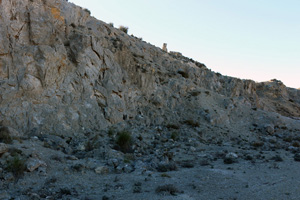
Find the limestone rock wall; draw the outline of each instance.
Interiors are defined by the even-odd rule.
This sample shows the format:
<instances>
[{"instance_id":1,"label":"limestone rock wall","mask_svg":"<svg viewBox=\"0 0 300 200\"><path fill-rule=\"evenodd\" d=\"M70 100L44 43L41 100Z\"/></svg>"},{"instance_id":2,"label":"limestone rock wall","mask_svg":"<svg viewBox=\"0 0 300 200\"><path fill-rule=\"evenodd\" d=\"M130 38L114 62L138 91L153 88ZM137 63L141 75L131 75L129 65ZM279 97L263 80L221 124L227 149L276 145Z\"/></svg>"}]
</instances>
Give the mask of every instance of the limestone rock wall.
<instances>
[{"instance_id":1,"label":"limestone rock wall","mask_svg":"<svg viewBox=\"0 0 300 200\"><path fill-rule=\"evenodd\" d=\"M0 125L12 127L23 132L54 132L60 134L74 134L82 131L104 129L109 125L128 120L135 120L144 124L155 124L170 123L186 119L207 120L211 123L221 123L230 124L230 108L235 107L262 109L291 117L300 117L300 94L299 90L287 88L275 82L258 84L250 80L242 80L214 73L200 63L179 55L174 55L114 28L103 22L91 17L89 11L62 0L1 0L0 6ZM207 110L213 110L208 117Z\"/></svg>"}]
</instances>

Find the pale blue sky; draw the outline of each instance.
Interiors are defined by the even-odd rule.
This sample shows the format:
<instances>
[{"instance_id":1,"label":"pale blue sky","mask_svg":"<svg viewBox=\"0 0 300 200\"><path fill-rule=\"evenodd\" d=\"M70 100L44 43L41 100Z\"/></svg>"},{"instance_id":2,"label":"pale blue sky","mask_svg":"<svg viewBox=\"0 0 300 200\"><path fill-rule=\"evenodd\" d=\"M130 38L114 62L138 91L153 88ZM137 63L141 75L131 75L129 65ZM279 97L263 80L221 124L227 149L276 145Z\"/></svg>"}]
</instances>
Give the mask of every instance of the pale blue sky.
<instances>
[{"instance_id":1,"label":"pale blue sky","mask_svg":"<svg viewBox=\"0 0 300 200\"><path fill-rule=\"evenodd\" d=\"M300 0L294 0L183 0L92 0L69 0L82 7L88 8L93 16L108 23L112 22L117 28L120 24L129 27L129 33L139 37L159 47L164 43L168 43L168 50L181 52L186 56L203 63L212 70L226 75L258 81L267 81L274 78L281 80L289 87L300 88Z\"/></svg>"}]
</instances>

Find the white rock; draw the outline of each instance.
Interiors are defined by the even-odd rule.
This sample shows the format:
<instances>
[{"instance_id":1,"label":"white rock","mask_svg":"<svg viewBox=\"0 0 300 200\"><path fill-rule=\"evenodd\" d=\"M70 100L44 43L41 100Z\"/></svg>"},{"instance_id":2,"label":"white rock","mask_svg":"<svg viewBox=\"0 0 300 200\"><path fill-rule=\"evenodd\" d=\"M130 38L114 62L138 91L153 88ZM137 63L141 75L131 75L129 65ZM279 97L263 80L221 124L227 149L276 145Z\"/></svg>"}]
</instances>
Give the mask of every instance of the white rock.
<instances>
[{"instance_id":1,"label":"white rock","mask_svg":"<svg viewBox=\"0 0 300 200\"><path fill-rule=\"evenodd\" d=\"M95 173L100 174L108 174L109 172L109 168L105 166L100 166L95 169Z\"/></svg>"},{"instance_id":2,"label":"white rock","mask_svg":"<svg viewBox=\"0 0 300 200\"><path fill-rule=\"evenodd\" d=\"M41 166L46 167L47 167L47 164L45 162L35 158L32 158L28 160L27 163L27 168L29 172L31 172L35 170Z\"/></svg>"},{"instance_id":3,"label":"white rock","mask_svg":"<svg viewBox=\"0 0 300 200\"><path fill-rule=\"evenodd\" d=\"M231 152L227 154L226 154L225 158L229 158L236 159L238 158L238 155L235 153Z\"/></svg>"}]
</instances>

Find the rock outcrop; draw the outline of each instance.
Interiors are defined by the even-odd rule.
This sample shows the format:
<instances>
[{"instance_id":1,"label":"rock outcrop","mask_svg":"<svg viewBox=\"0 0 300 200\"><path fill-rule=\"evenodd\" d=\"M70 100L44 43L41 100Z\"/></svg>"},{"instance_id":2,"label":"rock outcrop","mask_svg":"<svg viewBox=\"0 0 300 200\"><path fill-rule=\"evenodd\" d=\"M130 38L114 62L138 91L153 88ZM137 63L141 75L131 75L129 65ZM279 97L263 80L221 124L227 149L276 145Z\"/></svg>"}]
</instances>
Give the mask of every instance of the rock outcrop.
<instances>
[{"instance_id":1,"label":"rock outcrop","mask_svg":"<svg viewBox=\"0 0 300 200\"><path fill-rule=\"evenodd\" d=\"M242 196L248 199L299 199L299 185L295 183L295 177L299 176L300 146L300 90L285 87L283 83L275 79L268 82L259 83L249 80L243 80L214 73L203 64L183 56L180 52L165 51L126 33L90 16L90 12L64 0L0 0L0 186L0 199L151 199L237 199Z\"/></svg>"},{"instance_id":2,"label":"rock outcrop","mask_svg":"<svg viewBox=\"0 0 300 200\"><path fill-rule=\"evenodd\" d=\"M259 83L249 80L242 80L221 75L210 70L204 65L178 54L168 53L158 48L92 17L89 11L63 0L1 0L0 5L0 121L2 126L11 127L21 132L28 133L37 132L41 133L72 134L94 130L105 129L107 126L125 121L132 121L146 125L170 124L192 119L200 122L236 128L238 121L240 129L245 124L269 122L275 125L282 124L288 124L293 127L299 127L300 107L300 90L285 87L280 81L274 80L270 82Z\"/></svg>"}]
</instances>

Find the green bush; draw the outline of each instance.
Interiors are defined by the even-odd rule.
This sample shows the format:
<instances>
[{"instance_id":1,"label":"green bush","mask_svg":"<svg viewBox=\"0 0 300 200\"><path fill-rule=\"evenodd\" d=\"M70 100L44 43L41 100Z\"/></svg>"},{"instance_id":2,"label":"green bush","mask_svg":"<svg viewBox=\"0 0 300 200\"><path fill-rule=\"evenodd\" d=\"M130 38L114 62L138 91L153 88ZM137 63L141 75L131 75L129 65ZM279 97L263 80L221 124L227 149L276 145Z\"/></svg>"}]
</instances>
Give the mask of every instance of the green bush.
<instances>
[{"instance_id":1,"label":"green bush","mask_svg":"<svg viewBox=\"0 0 300 200\"><path fill-rule=\"evenodd\" d=\"M90 15L91 15L91 11L88 9L84 9L84 11L88 13Z\"/></svg>"},{"instance_id":2,"label":"green bush","mask_svg":"<svg viewBox=\"0 0 300 200\"><path fill-rule=\"evenodd\" d=\"M0 142L8 144L11 144L13 140L11 136L10 135L9 131L7 127L1 127L0 130Z\"/></svg>"},{"instance_id":3,"label":"green bush","mask_svg":"<svg viewBox=\"0 0 300 200\"><path fill-rule=\"evenodd\" d=\"M132 138L131 133L127 131L122 131L118 133L117 136L116 142L118 149L125 153L127 153L131 152Z\"/></svg>"},{"instance_id":4,"label":"green bush","mask_svg":"<svg viewBox=\"0 0 300 200\"><path fill-rule=\"evenodd\" d=\"M171 135L171 139L174 139L172 140L177 141L179 139L179 135L178 132L172 132Z\"/></svg>"},{"instance_id":5,"label":"green bush","mask_svg":"<svg viewBox=\"0 0 300 200\"><path fill-rule=\"evenodd\" d=\"M180 129L180 127L178 125L174 124L168 124L165 126L169 129Z\"/></svg>"},{"instance_id":6,"label":"green bush","mask_svg":"<svg viewBox=\"0 0 300 200\"><path fill-rule=\"evenodd\" d=\"M98 139L99 141L99 135L97 135L87 141L85 145L85 150L87 151L91 151L95 149L99 148L100 145Z\"/></svg>"},{"instance_id":7,"label":"green bush","mask_svg":"<svg viewBox=\"0 0 300 200\"><path fill-rule=\"evenodd\" d=\"M155 191L157 192L155 193L164 193L168 194L168 193L172 195L177 195L175 194L181 192L172 184L165 184L167 185L158 186Z\"/></svg>"},{"instance_id":8,"label":"green bush","mask_svg":"<svg viewBox=\"0 0 300 200\"><path fill-rule=\"evenodd\" d=\"M189 120L185 120L184 123L193 127L198 127L201 125L199 123L191 119Z\"/></svg>"},{"instance_id":9,"label":"green bush","mask_svg":"<svg viewBox=\"0 0 300 200\"><path fill-rule=\"evenodd\" d=\"M119 28L120 30L127 34L128 32L128 27L122 26L122 24Z\"/></svg>"},{"instance_id":10,"label":"green bush","mask_svg":"<svg viewBox=\"0 0 300 200\"><path fill-rule=\"evenodd\" d=\"M13 173L15 177L19 177L23 175L25 170L26 170L25 160L20 158L19 156L14 156L12 159L8 160L6 170Z\"/></svg>"},{"instance_id":11,"label":"green bush","mask_svg":"<svg viewBox=\"0 0 300 200\"><path fill-rule=\"evenodd\" d=\"M115 132L114 128L110 127L108 131L108 136L111 137L115 134Z\"/></svg>"}]
</instances>

